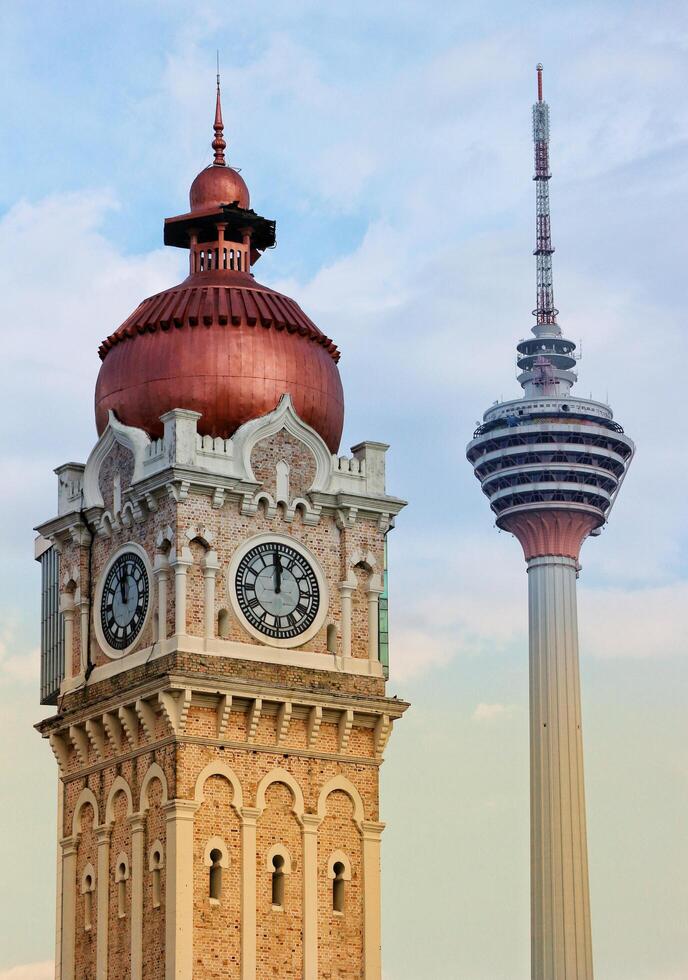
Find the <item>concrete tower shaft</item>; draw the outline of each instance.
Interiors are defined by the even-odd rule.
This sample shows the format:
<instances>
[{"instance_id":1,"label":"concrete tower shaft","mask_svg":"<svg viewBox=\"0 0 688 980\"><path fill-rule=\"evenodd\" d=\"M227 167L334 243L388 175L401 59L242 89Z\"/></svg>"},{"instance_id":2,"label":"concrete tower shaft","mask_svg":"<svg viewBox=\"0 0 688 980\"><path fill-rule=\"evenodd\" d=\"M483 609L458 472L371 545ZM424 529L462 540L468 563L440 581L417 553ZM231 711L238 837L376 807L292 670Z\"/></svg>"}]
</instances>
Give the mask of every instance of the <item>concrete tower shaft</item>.
<instances>
[{"instance_id":1,"label":"concrete tower shaft","mask_svg":"<svg viewBox=\"0 0 688 980\"><path fill-rule=\"evenodd\" d=\"M580 547L587 536L598 533L606 522L635 451L607 404L570 395L575 380L575 344L562 336L554 303L549 195L549 108L542 97L542 66L538 64L538 98L532 110L535 157L537 295L533 336L517 344L518 379L525 392L522 398L496 404L486 411L467 448L467 456L495 515L497 526L514 534L522 546L528 570L529 615L531 812L531 973L533 980L593 980L584 788L576 599Z\"/></svg>"}]
</instances>

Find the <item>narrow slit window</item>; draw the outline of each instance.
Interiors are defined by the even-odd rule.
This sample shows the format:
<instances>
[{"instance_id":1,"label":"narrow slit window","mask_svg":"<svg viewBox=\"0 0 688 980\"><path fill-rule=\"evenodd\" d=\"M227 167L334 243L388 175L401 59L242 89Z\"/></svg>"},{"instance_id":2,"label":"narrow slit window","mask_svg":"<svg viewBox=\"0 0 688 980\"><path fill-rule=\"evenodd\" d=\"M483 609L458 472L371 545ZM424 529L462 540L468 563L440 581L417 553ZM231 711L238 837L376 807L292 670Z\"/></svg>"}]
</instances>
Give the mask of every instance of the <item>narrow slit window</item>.
<instances>
[{"instance_id":1,"label":"narrow slit window","mask_svg":"<svg viewBox=\"0 0 688 980\"><path fill-rule=\"evenodd\" d=\"M285 882L284 857L278 854L273 857L272 862L274 869L272 873L272 906L275 908L283 908L284 904Z\"/></svg>"},{"instance_id":2,"label":"narrow slit window","mask_svg":"<svg viewBox=\"0 0 688 980\"><path fill-rule=\"evenodd\" d=\"M124 864L120 864L118 869L119 873L119 879L117 883L118 901L118 917L123 919L126 915L126 868Z\"/></svg>"},{"instance_id":3,"label":"narrow slit window","mask_svg":"<svg viewBox=\"0 0 688 980\"><path fill-rule=\"evenodd\" d=\"M151 850L149 860L149 868L151 876L152 905L154 909L159 909L161 905L161 871L163 864L163 858L161 846L157 842Z\"/></svg>"},{"instance_id":4,"label":"narrow slit window","mask_svg":"<svg viewBox=\"0 0 688 980\"><path fill-rule=\"evenodd\" d=\"M222 852L218 849L213 849L210 853L210 857L211 865L209 871L209 899L220 903L222 895L222 869L221 865L222 857Z\"/></svg>"},{"instance_id":5,"label":"narrow slit window","mask_svg":"<svg viewBox=\"0 0 688 980\"><path fill-rule=\"evenodd\" d=\"M92 874L87 874L84 879L83 891L84 895L84 930L89 932L92 928L93 897L94 885L94 880Z\"/></svg>"},{"instance_id":6,"label":"narrow slit window","mask_svg":"<svg viewBox=\"0 0 688 980\"><path fill-rule=\"evenodd\" d=\"M345 869L343 862L336 862L333 867L334 876L332 888L332 903L333 911L339 913L343 913L345 905L345 881L344 877Z\"/></svg>"}]
</instances>

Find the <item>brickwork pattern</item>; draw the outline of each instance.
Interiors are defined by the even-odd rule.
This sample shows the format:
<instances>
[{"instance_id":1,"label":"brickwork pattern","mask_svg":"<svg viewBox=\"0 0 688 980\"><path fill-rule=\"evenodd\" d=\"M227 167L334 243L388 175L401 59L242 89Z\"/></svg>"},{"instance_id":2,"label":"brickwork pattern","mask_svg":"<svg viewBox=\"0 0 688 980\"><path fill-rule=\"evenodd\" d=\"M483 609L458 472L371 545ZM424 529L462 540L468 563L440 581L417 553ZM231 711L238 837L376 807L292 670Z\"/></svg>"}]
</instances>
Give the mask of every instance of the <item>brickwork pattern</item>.
<instances>
[{"instance_id":1,"label":"brickwork pattern","mask_svg":"<svg viewBox=\"0 0 688 980\"><path fill-rule=\"evenodd\" d=\"M301 829L293 810L295 801L291 789L282 783L274 783L267 789L265 809L258 821L256 866L257 870L257 973L260 978L279 978L283 980L301 980L303 964L302 932L303 928L303 869ZM272 907L272 874L268 867L268 853L275 844L284 845L291 860L291 871L285 876L283 908L277 909Z\"/></svg>"},{"instance_id":2,"label":"brickwork pattern","mask_svg":"<svg viewBox=\"0 0 688 980\"><path fill-rule=\"evenodd\" d=\"M291 497L303 497L313 484L316 473L316 461L311 451L307 449L302 442L283 430L269 438L259 441L254 447L251 454L251 467L256 479L272 497L276 499L276 464L281 461L286 462L289 468L289 488Z\"/></svg>"},{"instance_id":3,"label":"brickwork pattern","mask_svg":"<svg viewBox=\"0 0 688 980\"><path fill-rule=\"evenodd\" d=\"M362 938L363 934L363 894L361 837L354 821L351 800L345 793L337 791L328 797L326 815L319 829L318 850L319 977L323 980L357 980L364 975ZM333 895L332 880L327 872L330 856L337 850L343 851L351 863L351 880L345 883L344 913L338 913L333 910Z\"/></svg>"},{"instance_id":4,"label":"brickwork pattern","mask_svg":"<svg viewBox=\"0 0 688 980\"><path fill-rule=\"evenodd\" d=\"M240 820L232 806L233 792L230 783L223 776L210 776L203 789L204 801L194 817L194 972L202 980L218 980L222 978L239 976L241 928L240 904L241 860L241 837ZM227 866L222 869L222 889L219 903L212 902L209 893L209 869L203 858L208 842L213 837L221 837L226 847Z\"/></svg>"},{"instance_id":5,"label":"brickwork pattern","mask_svg":"<svg viewBox=\"0 0 688 980\"><path fill-rule=\"evenodd\" d=\"M158 778L151 780L148 790L149 806L144 824L144 877L143 900L143 980L164 980L165 972L165 899L167 855L166 826L165 814L162 808L163 786ZM162 847L163 865L160 874L160 904L157 908L154 903L153 876L149 868L149 858L152 846L159 841Z\"/></svg>"}]
</instances>

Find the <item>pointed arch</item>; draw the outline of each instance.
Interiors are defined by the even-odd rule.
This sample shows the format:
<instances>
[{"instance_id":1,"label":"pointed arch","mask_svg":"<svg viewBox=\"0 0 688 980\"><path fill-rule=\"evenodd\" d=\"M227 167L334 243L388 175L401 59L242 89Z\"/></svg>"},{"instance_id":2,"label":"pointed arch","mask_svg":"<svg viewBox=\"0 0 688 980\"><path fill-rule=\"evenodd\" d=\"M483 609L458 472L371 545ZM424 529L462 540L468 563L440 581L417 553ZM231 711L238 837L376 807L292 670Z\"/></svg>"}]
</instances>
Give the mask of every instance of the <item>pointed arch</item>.
<instances>
[{"instance_id":1,"label":"pointed arch","mask_svg":"<svg viewBox=\"0 0 688 980\"><path fill-rule=\"evenodd\" d=\"M149 809L150 803L148 795L149 786L153 779L159 779L162 785L162 804L168 803L168 785L166 775L158 763L153 762L149 767L145 774L141 784L141 788L139 796L139 809L141 813Z\"/></svg>"},{"instance_id":2,"label":"pointed arch","mask_svg":"<svg viewBox=\"0 0 688 980\"><path fill-rule=\"evenodd\" d=\"M105 810L105 820L106 824L110 824L114 822L114 802L115 798L119 792L123 792L127 799L127 812L130 816L133 812L133 802L131 788L124 778L119 774L113 782L108 795Z\"/></svg>"},{"instance_id":3,"label":"pointed arch","mask_svg":"<svg viewBox=\"0 0 688 980\"><path fill-rule=\"evenodd\" d=\"M150 444L150 439L143 430L122 424L110 409L108 424L88 458L84 471L83 482L83 507L103 507L104 503L98 480L101 465L110 451L116 444L120 444L132 453L134 464L132 479L132 485L143 477L143 464L146 450Z\"/></svg>"},{"instance_id":4,"label":"pointed arch","mask_svg":"<svg viewBox=\"0 0 688 980\"><path fill-rule=\"evenodd\" d=\"M227 764L220 760L211 760L200 773L197 779L195 787L194 796L195 801L200 805L204 800L204 787L207 780L214 775L222 776L227 779L233 789L233 794L232 805L240 816L243 805L243 794L241 784L237 775Z\"/></svg>"},{"instance_id":5,"label":"pointed arch","mask_svg":"<svg viewBox=\"0 0 688 980\"><path fill-rule=\"evenodd\" d=\"M262 811L266 805L266 794L267 790L272 783L280 783L284 784L291 790L294 802L293 811L297 817L301 817L305 809L304 797L301 788L293 775L283 768L277 767L266 774L258 785L256 793L256 807Z\"/></svg>"},{"instance_id":6,"label":"pointed arch","mask_svg":"<svg viewBox=\"0 0 688 980\"><path fill-rule=\"evenodd\" d=\"M85 787L80 793L75 805L72 821L72 835L75 836L81 831L81 811L86 804L90 804L94 812L94 826L100 825L99 807L94 793L89 787Z\"/></svg>"},{"instance_id":7,"label":"pointed arch","mask_svg":"<svg viewBox=\"0 0 688 980\"><path fill-rule=\"evenodd\" d=\"M363 802L360 794L356 787L343 775L336 775L329 780L321 789L318 800L317 811L318 816L322 819L326 816L326 802L330 794L336 791L342 791L350 797L354 806L354 820L360 826L361 822L365 819Z\"/></svg>"}]
</instances>

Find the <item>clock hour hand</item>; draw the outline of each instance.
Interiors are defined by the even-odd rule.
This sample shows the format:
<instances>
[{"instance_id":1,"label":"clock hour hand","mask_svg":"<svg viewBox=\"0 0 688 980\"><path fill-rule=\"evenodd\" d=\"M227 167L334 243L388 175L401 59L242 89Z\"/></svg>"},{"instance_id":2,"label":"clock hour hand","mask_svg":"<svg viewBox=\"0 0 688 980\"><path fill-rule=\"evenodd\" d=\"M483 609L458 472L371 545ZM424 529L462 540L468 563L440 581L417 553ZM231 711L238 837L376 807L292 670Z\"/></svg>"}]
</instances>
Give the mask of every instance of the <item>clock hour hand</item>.
<instances>
[{"instance_id":1,"label":"clock hour hand","mask_svg":"<svg viewBox=\"0 0 688 980\"><path fill-rule=\"evenodd\" d=\"M126 603L125 583L125 579L123 570L121 567L118 571L118 576L120 588L120 593L122 602Z\"/></svg>"},{"instance_id":2,"label":"clock hour hand","mask_svg":"<svg viewBox=\"0 0 688 980\"><path fill-rule=\"evenodd\" d=\"M275 591L278 595L281 591L281 573L282 569L278 550L276 549L273 556L274 561L275 575Z\"/></svg>"}]
</instances>

